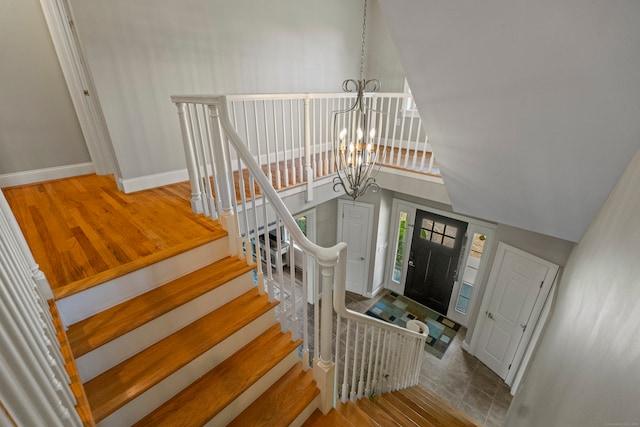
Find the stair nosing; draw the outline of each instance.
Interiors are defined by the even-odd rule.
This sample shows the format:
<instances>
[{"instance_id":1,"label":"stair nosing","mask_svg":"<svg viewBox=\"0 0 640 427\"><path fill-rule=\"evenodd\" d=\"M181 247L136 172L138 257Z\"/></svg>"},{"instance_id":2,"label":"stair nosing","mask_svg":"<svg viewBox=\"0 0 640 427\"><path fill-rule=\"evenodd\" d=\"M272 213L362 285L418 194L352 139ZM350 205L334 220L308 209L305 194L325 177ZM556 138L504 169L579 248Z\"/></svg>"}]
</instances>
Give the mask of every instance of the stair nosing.
<instances>
[{"instance_id":1,"label":"stair nosing","mask_svg":"<svg viewBox=\"0 0 640 427\"><path fill-rule=\"evenodd\" d=\"M78 358L159 317L182 305L187 303L223 285L228 281L240 276L255 268L236 258L226 257L200 269L177 278L167 283L128 300L69 326L67 333L74 356ZM157 295L165 293L167 289L179 286L191 278L196 276L204 269L218 269L222 264L226 269L234 269L234 276L230 278L208 278L196 281L190 284L190 288L198 289L186 299L187 294L177 294L178 298L172 298L169 304L161 308L156 305L143 304L147 308L138 316L129 316L131 321L125 322L116 319L124 317L139 310L142 302ZM108 324L119 323L118 327L113 329L111 334L104 335L102 339L96 340L96 336L100 337L99 333L109 329ZM88 343L81 339L87 335L91 336L92 342ZM93 326L88 332L87 328ZM203 282L208 282L204 287ZM96 331L100 331L97 336Z\"/></svg>"},{"instance_id":2,"label":"stair nosing","mask_svg":"<svg viewBox=\"0 0 640 427\"><path fill-rule=\"evenodd\" d=\"M267 296L260 296L256 287L230 302L198 319L133 356L85 383L84 385L96 422L101 420L146 391L202 354L239 330L261 315L274 308L278 302L268 302ZM211 337L209 343L199 342L202 347L195 352L189 354L188 359L178 360L173 353L175 349L174 341L184 343L184 337L202 329L202 326L210 322L219 322L221 314L227 311L242 312L240 308L247 305L244 300L258 304L255 310L243 317L234 318L229 324L233 324L234 328L217 337ZM108 396L106 402L100 400L100 393L104 391L103 383L110 384L108 379L119 378L124 382L124 371L131 378L135 372L133 368L137 365L141 366L148 366L148 359L159 361L164 365L164 369L159 369L160 365L155 365L153 370L147 370L146 374L139 377L138 381L118 389L112 389ZM139 379L147 379L146 383L140 383Z\"/></svg>"}]
</instances>

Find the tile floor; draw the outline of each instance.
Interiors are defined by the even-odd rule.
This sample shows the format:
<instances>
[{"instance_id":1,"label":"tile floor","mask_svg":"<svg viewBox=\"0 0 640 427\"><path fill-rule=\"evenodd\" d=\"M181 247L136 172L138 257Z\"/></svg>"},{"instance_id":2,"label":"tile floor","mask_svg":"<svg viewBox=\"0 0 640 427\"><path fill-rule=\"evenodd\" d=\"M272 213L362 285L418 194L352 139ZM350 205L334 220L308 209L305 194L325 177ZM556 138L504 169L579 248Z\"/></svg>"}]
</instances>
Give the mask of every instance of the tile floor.
<instances>
[{"instance_id":1,"label":"tile floor","mask_svg":"<svg viewBox=\"0 0 640 427\"><path fill-rule=\"evenodd\" d=\"M470 415L485 427L495 427L502 426L511 400L509 389L500 378L477 359L463 350L461 346L466 332L466 328L461 328L441 360L426 351L425 354L420 381L423 386L434 391L446 399L453 405ZM355 311L363 312L374 303L375 299L368 299L355 294L347 293L347 306Z\"/></svg>"}]
</instances>

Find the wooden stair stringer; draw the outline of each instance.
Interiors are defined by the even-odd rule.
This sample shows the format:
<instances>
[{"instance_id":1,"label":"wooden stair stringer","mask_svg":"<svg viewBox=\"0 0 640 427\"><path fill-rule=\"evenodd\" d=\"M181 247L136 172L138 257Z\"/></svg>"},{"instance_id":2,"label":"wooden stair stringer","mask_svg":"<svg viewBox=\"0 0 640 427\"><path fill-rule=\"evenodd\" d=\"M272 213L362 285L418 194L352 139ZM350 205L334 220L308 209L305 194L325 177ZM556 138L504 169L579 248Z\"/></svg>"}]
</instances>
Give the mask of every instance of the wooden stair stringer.
<instances>
[{"instance_id":1,"label":"wooden stair stringer","mask_svg":"<svg viewBox=\"0 0 640 427\"><path fill-rule=\"evenodd\" d=\"M253 385L257 383L268 373L277 368L270 383L262 384L263 389L258 395L268 388L294 364L297 359L297 349L301 344L300 340L292 341L290 333L281 333L280 325L276 324L254 340L223 361L196 381L139 421L134 425L143 426L203 425L212 421L215 425L224 425L232 420L254 400L256 396L244 396L247 402L242 402L242 395Z\"/></svg>"},{"instance_id":2,"label":"wooden stair stringer","mask_svg":"<svg viewBox=\"0 0 640 427\"><path fill-rule=\"evenodd\" d=\"M274 307L278 304L268 302L267 297L258 295L257 287L218 309L206 315L87 382L84 384L95 420L99 422L182 368L186 374L190 374L192 381L203 373L191 372L193 368L190 362L200 360L199 357L205 355L209 366L219 363L226 355L217 355L215 349L222 343L229 342L225 349L234 348L238 341L246 340L251 338L242 332L244 327L255 324L254 330L264 329L268 319L272 319L271 324L275 323ZM198 363L199 371L204 363ZM130 405L129 409L139 406Z\"/></svg>"}]
</instances>

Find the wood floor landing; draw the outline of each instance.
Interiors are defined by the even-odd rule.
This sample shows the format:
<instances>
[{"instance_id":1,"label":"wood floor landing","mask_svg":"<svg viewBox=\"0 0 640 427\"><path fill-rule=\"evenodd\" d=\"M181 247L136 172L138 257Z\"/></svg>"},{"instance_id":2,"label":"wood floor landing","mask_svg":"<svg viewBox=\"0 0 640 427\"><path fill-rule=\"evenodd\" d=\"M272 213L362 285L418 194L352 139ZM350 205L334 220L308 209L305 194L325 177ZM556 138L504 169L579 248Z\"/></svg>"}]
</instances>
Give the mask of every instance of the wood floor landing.
<instances>
[{"instance_id":1,"label":"wood floor landing","mask_svg":"<svg viewBox=\"0 0 640 427\"><path fill-rule=\"evenodd\" d=\"M30 247L36 261L49 280L55 297L59 298L89 287L225 236L225 232L217 222L192 213L190 205L190 191L188 183L180 183L125 195L118 190L112 176L86 175L41 183L2 189Z\"/></svg>"}]
</instances>

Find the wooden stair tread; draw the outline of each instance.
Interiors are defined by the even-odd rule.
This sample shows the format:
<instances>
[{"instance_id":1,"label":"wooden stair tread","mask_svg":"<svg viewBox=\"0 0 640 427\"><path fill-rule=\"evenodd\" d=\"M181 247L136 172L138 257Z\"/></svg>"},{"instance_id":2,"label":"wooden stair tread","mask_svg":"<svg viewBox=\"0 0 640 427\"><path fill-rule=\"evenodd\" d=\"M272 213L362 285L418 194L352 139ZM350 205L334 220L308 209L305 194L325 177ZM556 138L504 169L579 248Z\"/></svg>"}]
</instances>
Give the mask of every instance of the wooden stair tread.
<instances>
[{"instance_id":1,"label":"wooden stair tread","mask_svg":"<svg viewBox=\"0 0 640 427\"><path fill-rule=\"evenodd\" d=\"M325 415L317 408L312 415L307 419L303 425L303 427L360 427L360 425L353 423L343 415L334 409L330 411Z\"/></svg>"},{"instance_id":2,"label":"wooden stair tread","mask_svg":"<svg viewBox=\"0 0 640 427\"><path fill-rule=\"evenodd\" d=\"M276 324L253 341L219 364L199 379L177 394L167 402L139 421L135 426L199 426L205 424L294 350L302 344L300 340L292 341L290 332L283 334L280 330L280 325Z\"/></svg>"},{"instance_id":3,"label":"wooden stair tread","mask_svg":"<svg viewBox=\"0 0 640 427\"><path fill-rule=\"evenodd\" d=\"M347 419L355 426L362 427L377 427L380 425L373 420L360 408L351 401L347 401L347 404L339 402L338 406L337 411Z\"/></svg>"},{"instance_id":4,"label":"wooden stair tread","mask_svg":"<svg viewBox=\"0 0 640 427\"><path fill-rule=\"evenodd\" d=\"M168 248L155 251L146 256L135 259L131 261L72 282L61 286L52 288L55 300L59 300L91 288L100 284L151 265L227 236L228 234L225 230L220 228L213 231L204 233L200 236L191 240L177 244Z\"/></svg>"},{"instance_id":5,"label":"wooden stair tread","mask_svg":"<svg viewBox=\"0 0 640 427\"><path fill-rule=\"evenodd\" d=\"M415 427L421 425L404 413L400 407L396 406L395 402L391 401L388 397L388 394L382 394L377 396L375 400L375 405L381 408L399 424L403 427Z\"/></svg>"},{"instance_id":6,"label":"wooden stair tread","mask_svg":"<svg viewBox=\"0 0 640 427\"><path fill-rule=\"evenodd\" d=\"M216 310L204 316L151 346L103 373L84 384L85 390L96 421L101 420L145 391L248 324L253 320L273 308L277 303L269 303L267 296L260 296L256 287Z\"/></svg>"},{"instance_id":7,"label":"wooden stair tread","mask_svg":"<svg viewBox=\"0 0 640 427\"><path fill-rule=\"evenodd\" d=\"M423 411L417 410L412 406L407 404L405 401L396 396L394 392L391 393L387 393L381 396L381 401L389 404L399 411L401 415L411 421L411 425L416 425L422 427L436 427L425 415ZM396 417L402 424L405 421ZM396 412L393 413L397 415Z\"/></svg>"},{"instance_id":8,"label":"wooden stair tread","mask_svg":"<svg viewBox=\"0 0 640 427\"><path fill-rule=\"evenodd\" d=\"M365 397L357 401L355 404L357 406L366 413L377 423L382 426L398 426L400 425L394 418L387 414L384 410L371 400Z\"/></svg>"},{"instance_id":9,"label":"wooden stair tread","mask_svg":"<svg viewBox=\"0 0 640 427\"><path fill-rule=\"evenodd\" d=\"M456 408L444 399L435 393L428 390L423 387L418 385L410 388L394 392L395 396L407 402L412 402L414 406L418 406L423 417L436 426L449 427L478 427L480 424L462 411Z\"/></svg>"},{"instance_id":10,"label":"wooden stair tread","mask_svg":"<svg viewBox=\"0 0 640 427\"><path fill-rule=\"evenodd\" d=\"M223 259L129 300L70 326L67 333L74 356L79 357L111 341L164 314L181 305L186 303L253 269L246 262L235 257L228 257Z\"/></svg>"},{"instance_id":11,"label":"wooden stair tread","mask_svg":"<svg viewBox=\"0 0 640 427\"><path fill-rule=\"evenodd\" d=\"M229 427L261 426L278 427L288 427L297 417L313 400L319 393L311 370L303 371L301 362L299 362L230 423Z\"/></svg>"}]
</instances>

